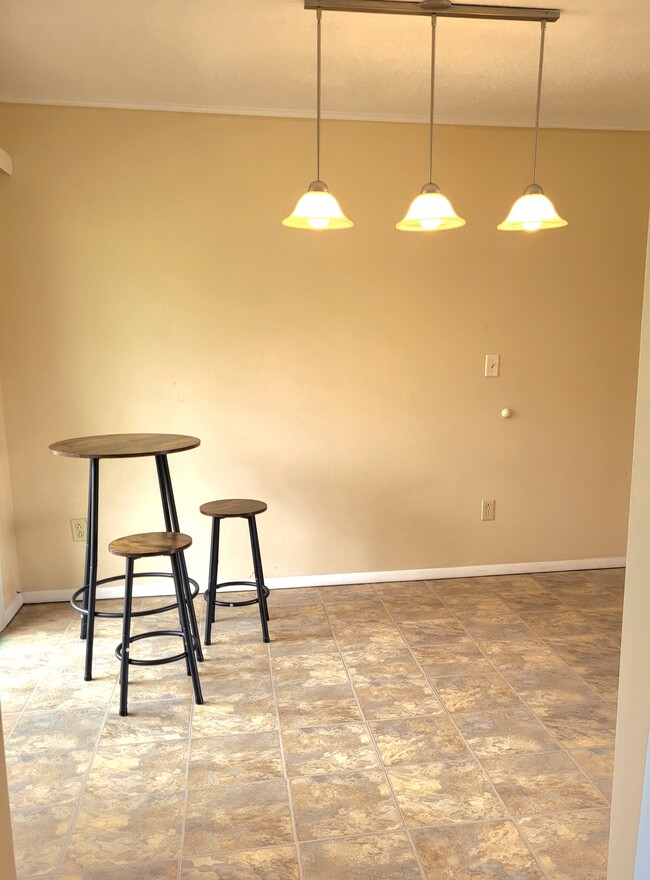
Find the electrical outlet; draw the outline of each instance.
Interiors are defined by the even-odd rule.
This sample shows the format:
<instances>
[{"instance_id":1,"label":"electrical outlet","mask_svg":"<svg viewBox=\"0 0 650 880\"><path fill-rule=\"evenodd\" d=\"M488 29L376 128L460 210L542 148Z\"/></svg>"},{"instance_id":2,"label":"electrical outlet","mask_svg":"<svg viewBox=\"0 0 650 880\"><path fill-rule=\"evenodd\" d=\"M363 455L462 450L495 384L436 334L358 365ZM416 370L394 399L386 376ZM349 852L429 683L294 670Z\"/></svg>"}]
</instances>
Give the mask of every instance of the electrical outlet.
<instances>
[{"instance_id":1,"label":"electrical outlet","mask_svg":"<svg viewBox=\"0 0 650 880\"><path fill-rule=\"evenodd\" d=\"M72 532L72 537L74 542L85 542L87 538L87 522L86 518L74 518L70 520Z\"/></svg>"},{"instance_id":2,"label":"electrical outlet","mask_svg":"<svg viewBox=\"0 0 650 880\"><path fill-rule=\"evenodd\" d=\"M482 500L481 505L481 521L493 521L495 518L495 500Z\"/></svg>"}]
</instances>

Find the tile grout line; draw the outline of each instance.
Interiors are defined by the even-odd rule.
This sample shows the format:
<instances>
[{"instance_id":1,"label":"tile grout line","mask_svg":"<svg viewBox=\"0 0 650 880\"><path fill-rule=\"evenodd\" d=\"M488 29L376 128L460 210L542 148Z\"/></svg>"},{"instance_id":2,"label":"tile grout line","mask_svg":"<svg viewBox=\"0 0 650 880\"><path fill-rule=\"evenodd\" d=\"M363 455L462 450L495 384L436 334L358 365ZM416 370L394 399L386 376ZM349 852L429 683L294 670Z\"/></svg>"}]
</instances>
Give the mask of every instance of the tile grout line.
<instances>
[{"instance_id":1,"label":"tile grout line","mask_svg":"<svg viewBox=\"0 0 650 880\"><path fill-rule=\"evenodd\" d=\"M304 875L302 863L302 858L293 803L293 796L291 788L291 782L288 774L278 705L277 695L273 670L272 656L269 642L266 646L269 666L269 674L271 683L273 702L276 717L278 738L282 770L287 792L289 811L293 840L295 849L299 875L299 880L304 880Z\"/></svg>"},{"instance_id":2,"label":"tile grout line","mask_svg":"<svg viewBox=\"0 0 650 880\"><path fill-rule=\"evenodd\" d=\"M196 706L193 696L190 706L187 745L187 755L185 773L184 805L183 806L179 850L177 873L177 880L181 880L183 867L184 851L187 818L189 797L189 779L191 760L193 723L194 713Z\"/></svg>"},{"instance_id":3,"label":"tile grout line","mask_svg":"<svg viewBox=\"0 0 650 880\"><path fill-rule=\"evenodd\" d=\"M113 686L108 697L107 706L99 731L95 746L92 750L92 754L87 771L84 778L69 832L66 838L66 842L61 861L59 863L59 870L62 871L64 866L71 840L75 830L81 809L84 794L86 793L88 781L94 765L100 745L102 734L111 711L111 707L119 681L119 676L116 671L113 675L114 679ZM61 640L62 642L65 634L73 624L71 623L66 629ZM80 872L83 876L87 868L82 868Z\"/></svg>"},{"instance_id":4,"label":"tile grout line","mask_svg":"<svg viewBox=\"0 0 650 880\"><path fill-rule=\"evenodd\" d=\"M344 656L340 646L338 637L331 623L329 613L323 602L327 619L332 631L337 648L343 664L360 714L376 753L379 763L400 818L419 871L423 880L427 880L427 876L414 842L385 765L383 761L373 733L365 716Z\"/></svg>"},{"instance_id":5,"label":"tile grout line","mask_svg":"<svg viewBox=\"0 0 650 880\"><path fill-rule=\"evenodd\" d=\"M4 740L3 747L6 748L18 724L27 710L28 703L37 687L40 683L49 668L49 663L44 665L38 675L35 683L29 692L21 709L16 713L10 713L17 715L11 730ZM94 754L97 747L97 743L95 749L91 750L91 758L89 762L89 767L82 784L79 796L75 799L77 802L77 807L74 811L69 832L65 837L66 844L63 848L63 854L56 866L61 869L66 854L69 841L79 808L87 777L94 758ZM47 655L51 658L55 651L62 643L65 635L73 622L69 622L61 632L58 640L51 647L47 649ZM14 809L10 798L10 809ZM9 636L8 627L4 634ZM58 876L58 873L54 877Z\"/></svg>"},{"instance_id":6,"label":"tile grout line","mask_svg":"<svg viewBox=\"0 0 650 880\"><path fill-rule=\"evenodd\" d=\"M68 854L68 850L80 815L83 798L86 791L88 782L100 745L102 733L107 722L111 707L111 703L117 686L117 675L115 675L114 685L109 696L105 713L100 726L90 762L84 778L73 817L63 850L61 858L58 864L58 873L62 874L64 865ZM80 872L83 874L85 869Z\"/></svg>"},{"instance_id":7,"label":"tile grout line","mask_svg":"<svg viewBox=\"0 0 650 880\"><path fill-rule=\"evenodd\" d=\"M183 869L184 851L189 795L189 777L191 764L193 723L195 709L196 705L193 693L190 705L187 744L187 756L185 773L184 803L183 808L180 839L179 844L179 852L177 870L177 880L181 880ZM199 640L202 629L202 612L200 609L197 618L197 626L199 634ZM198 663L199 678L202 666ZM198 608L202 609L205 603L202 603Z\"/></svg>"},{"instance_id":8,"label":"tile grout line","mask_svg":"<svg viewBox=\"0 0 650 880\"><path fill-rule=\"evenodd\" d=\"M5 748L15 727L21 719L23 714L26 710L31 711L28 707L29 702L32 697L34 692L49 669L50 663L44 664L33 686L30 690L21 709L16 712L4 713L7 714L13 714L17 716L11 731L8 735L5 735ZM73 620L68 623L61 633L58 641L47 649L47 656L50 660L55 652L61 645L68 630L74 624L79 625L78 622ZM6 636L10 634L9 629L11 625L16 618L17 614L4 630L0 634L0 640L3 632ZM24 604L21 608L27 607Z\"/></svg>"},{"instance_id":9,"label":"tile grout line","mask_svg":"<svg viewBox=\"0 0 650 880\"><path fill-rule=\"evenodd\" d=\"M575 675L579 677L584 684L594 695L601 702L606 705L611 705L611 703L603 698L592 685L588 682L567 663L555 650L552 646L547 644L542 637L535 632L532 628L520 615L517 611L507 606L512 614L516 616L530 631L535 640L539 641L550 651L555 655L562 666ZM483 650L480 643L466 628L455 614L454 616L467 633L469 638L474 642L476 646L486 658L492 667L504 678L503 674L490 658ZM489 585L485 584L481 578L477 579L498 599L507 605L507 603L496 593L492 589ZM449 611L453 616L453 610L447 606L442 597L437 596ZM517 640L512 640L515 644Z\"/></svg>"},{"instance_id":10,"label":"tile grout line","mask_svg":"<svg viewBox=\"0 0 650 880\"><path fill-rule=\"evenodd\" d=\"M526 847L545 877L549 876L534 852L526 836L520 829L519 823L524 819L529 818L543 817L553 815L564 815L576 812L575 810L567 810L565 811L534 814L531 816L522 816L516 817L509 813L510 817ZM577 764L577 763L562 745L552 731L548 729L541 719L534 710L514 688L501 672L494 664L488 656L488 661L499 675L508 685L526 709L531 712L554 739L558 748L565 752L576 767L582 776L587 776ZM510 608L502 597L492 590L490 586L480 579L482 585L487 588L489 592L505 604L516 617L521 620L536 638L540 638L543 644L546 644L520 615L516 610ZM598 787L587 777L588 781L603 800L604 798ZM482 769L489 777L489 773L477 755L477 759ZM467 630L469 636L481 651L481 646ZM591 811L597 811L603 809L603 805L599 807L585 808ZM437 596L438 597L448 609L443 597ZM559 658L564 664L563 658ZM525 753L516 753L519 754L527 754ZM551 650L550 646L546 646ZM435 690L435 685L432 684ZM610 806L606 803L605 806Z\"/></svg>"},{"instance_id":11,"label":"tile grout line","mask_svg":"<svg viewBox=\"0 0 650 880\"><path fill-rule=\"evenodd\" d=\"M567 747L562 744L552 730L548 728L543 719L516 689L512 686L508 680L496 666L492 663L491 659L484 654L495 672L503 679L516 696L524 708L531 713L544 728L553 738L559 750L563 751L568 757L582 776L586 778L589 783L595 790L607 806L610 806L610 802L601 791L599 787L586 771L584 771L570 753ZM475 643L477 648L481 650L480 644L463 625L459 618L454 614L451 608L445 603L444 598L437 595L436 598L438 598L465 630L471 640ZM492 591L489 585L483 583L481 584L500 600L502 598ZM520 616L516 611L511 612L527 626L529 625ZM442 701L435 684L429 679L430 683ZM489 772L483 766L479 758L477 757L485 773ZM517 754L527 754L524 752L514 753Z\"/></svg>"},{"instance_id":12,"label":"tile grout line","mask_svg":"<svg viewBox=\"0 0 650 880\"><path fill-rule=\"evenodd\" d=\"M562 606L585 621L587 625L599 632L601 631L597 627L577 609L573 607L559 597L555 596L552 587L547 587L544 583L540 583L536 575L532 574L530 576L534 583L546 591L557 602ZM599 793L609 808L611 808L611 797L607 797L591 775L581 767L570 752L568 746L564 746L555 735L551 729L549 732L557 742L560 748L564 750L582 773L589 781ZM605 699L588 681L558 654L559 658L569 669L576 676L606 705L611 702ZM543 643L551 651L555 654L557 653L551 644L550 646L544 637L538 634L530 625L517 611L513 611L526 625ZM507 602L493 590L489 583L486 583L487 578L480 578L481 582L491 593L502 601L507 605ZM528 704L520 694L517 694L524 703L541 723L546 727L544 723L543 717L539 716L533 707ZM620 656L620 646L617 646L614 640L609 638L606 634L599 633L607 638L618 651ZM584 581L585 587L589 587L589 581L586 577ZM606 746L593 746L590 748L610 748ZM589 746L576 746L576 749L581 748L589 749ZM617 594L607 590L613 596L618 599ZM507 686L512 687L510 681Z\"/></svg>"},{"instance_id":13,"label":"tile grout line","mask_svg":"<svg viewBox=\"0 0 650 880\"><path fill-rule=\"evenodd\" d=\"M569 749L564 745L554 733L544 722L544 718L536 711L534 707L527 702L523 696L517 692L497 668L497 671L525 706L545 728L556 742L558 746L569 758L581 773L596 790L607 806L611 806L610 801L601 791L599 787L591 777L578 763L570 753ZM551 651L558 656L559 660L574 674L578 676L585 684L589 688L593 691L602 703L607 704L608 701L605 700L580 675L573 670L570 666L542 637L537 635L530 625L521 617L517 610L511 609L513 614L521 620L524 624L533 634L537 638ZM507 604L489 585L481 581L483 585L494 595L506 604Z\"/></svg>"},{"instance_id":14,"label":"tile grout line","mask_svg":"<svg viewBox=\"0 0 650 880\"><path fill-rule=\"evenodd\" d=\"M482 763L456 724L451 714L447 709L434 684L425 672L409 646L409 651L418 667L440 702L443 711L456 730L460 738L487 780L499 803L501 803L505 812L504 820L510 820L534 862L538 867L546 880L552 880L543 868L527 841L520 832L515 819L508 808ZM432 591L434 598L438 599L460 625L467 632L451 609L446 604L443 599ZM391 619L394 619L388 607L380 596L380 600L390 615ZM480 651L480 646L469 636ZM498 818L484 821L498 821ZM489 657L485 659L490 663Z\"/></svg>"},{"instance_id":15,"label":"tile grout line","mask_svg":"<svg viewBox=\"0 0 650 880\"><path fill-rule=\"evenodd\" d=\"M405 641L407 649L411 654L414 661L440 700L443 710L457 731L461 739L485 775L497 798L502 803L506 813L505 817L513 823L514 827L518 829L518 820L531 817L523 816L516 816L510 812L503 801L481 759L468 744L464 736L455 723L452 716L445 707L436 687L424 670L415 656L408 641L402 632L399 621L394 618L387 603L383 599L381 595L377 594L379 599ZM451 616L462 628L479 651L485 656L479 644L469 632L451 608L445 603L443 598L436 595ZM485 657L492 668L493 672L503 679L526 710L531 711L530 707L526 704L522 697L515 691L488 657ZM569 754L568 756L580 775L587 778L588 783L590 783L599 797L605 802L603 794ZM528 844L527 840L522 837L523 842L534 861L546 877L546 873ZM598 811L610 805L606 802L596 807L580 808L585 810ZM539 754L547 752L516 752L511 755L516 756L530 754ZM565 751L560 743L556 741L558 748L551 751L555 753L560 750ZM544 813L535 815L556 815L559 813ZM570 813L575 811L567 810L561 814ZM468 820L464 820L461 824L468 824ZM497 820L479 820L483 821L499 821ZM425 716L412 716L416 717L427 717ZM520 616L514 612L516 617ZM459 676L448 676L452 678ZM547 727L543 724L545 731Z\"/></svg>"},{"instance_id":16,"label":"tile grout line","mask_svg":"<svg viewBox=\"0 0 650 880\"><path fill-rule=\"evenodd\" d=\"M431 830L457 828L467 826L483 826L506 821L511 821L517 828L519 822L529 819L541 819L574 815L578 813L590 813L594 814L607 813L607 809L601 806L575 809L523 816L512 816L499 817L495 819L487 818L463 820L462 822L443 822L436 824L423 825L411 830ZM358 832L327 838L311 838L300 842L304 843L323 843L336 842L355 839L368 836L379 836L375 833L371 832ZM274 846L259 847L259 849L270 849ZM341 880L341 878L333 878L333 880ZM534 863L538 864L536 858Z\"/></svg>"},{"instance_id":17,"label":"tile grout line","mask_svg":"<svg viewBox=\"0 0 650 880\"><path fill-rule=\"evenodd\" d=\"M600 699L604 699L597 690L578 673L574 670L572 666L559 655L552 645L547 642L545 637L537 633L520 614L518 609L512 609L508 602L496 593L489 584L485 582L488 578L478 578L482 583L490 592L507 605L508 608L521 619L526 626L564 663L577 675L582 679L585 683ZM586 618L582 615L580 611L571 606L563 599L555 595L552 589L539 582L534 575L526 575L533 580L536 585L546 591L552 599L565 609L575 614L579 617L590 627L603 637L612 642L612 646L618 650L620 657L620 647L616 643L603 633ZM585 586L589 587L589 582L585 579Z\"/></svg>"}]
</instances>

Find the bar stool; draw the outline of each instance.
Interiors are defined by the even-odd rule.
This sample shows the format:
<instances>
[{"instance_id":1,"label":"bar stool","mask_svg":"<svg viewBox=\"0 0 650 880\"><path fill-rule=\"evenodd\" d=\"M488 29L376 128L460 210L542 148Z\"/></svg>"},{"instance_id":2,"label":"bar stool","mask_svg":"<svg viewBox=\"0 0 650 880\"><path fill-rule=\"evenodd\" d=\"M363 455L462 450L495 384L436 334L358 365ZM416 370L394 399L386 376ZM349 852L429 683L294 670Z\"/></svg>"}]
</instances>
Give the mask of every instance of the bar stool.
<instances>
[{"instance_id":1,"label":"bar stool","mask_svg":"<svg viewBox=\"0 0 650 880\"><path fill-rule=\"evenodd\" d=\"M265 585L255 516L267 510L267 504L261 501L248 499L223 499L202 504L199 511L213 520L212 528L208 585L205 595L207 603L205 629L205 644L210 646L212 625L215 620L216 606L235 607L258 604L262 629L263 641L267 643L270 641L267 623L269 619L267 601L269 590ZM218 583L217 578L219 551L220 527L221 520L230 518L245 518L248 522L255 581L234 581ZM257 596L253 599L233 602L221 601L216 598L217 589L230 586L242 586L255 588Z\"/></svg>"},{"instance_id":2,"label":"bar stool","mask_svg":"<svg viewBox=\"0 0 650 880\"><path fill-rule=\"evenodd\" d=\"M122 641L116 648L115 654L121 665L120 680L120 700L119 715L127 716L128 680L129 665L150 666L160 665L185 659L188 673L192 680L196 704L202 704L203 700L197 666L197 654L200 649L198 630L195 629L194 616L190 610L193 598L183 561L182 552L192 544L192 539L187 535L175 532L155 532L131 535L111 541L108 548L112 554L126 558L125 586ZM170 557L179 615L180 630L159 630L131 636L130 631L132 612L134 565L136 558L166 556ZM158 636L177 636L183 639L184 652L160 659L138 660L129 658L130 646L133 642Z\"/></svg>"}]
</instances>

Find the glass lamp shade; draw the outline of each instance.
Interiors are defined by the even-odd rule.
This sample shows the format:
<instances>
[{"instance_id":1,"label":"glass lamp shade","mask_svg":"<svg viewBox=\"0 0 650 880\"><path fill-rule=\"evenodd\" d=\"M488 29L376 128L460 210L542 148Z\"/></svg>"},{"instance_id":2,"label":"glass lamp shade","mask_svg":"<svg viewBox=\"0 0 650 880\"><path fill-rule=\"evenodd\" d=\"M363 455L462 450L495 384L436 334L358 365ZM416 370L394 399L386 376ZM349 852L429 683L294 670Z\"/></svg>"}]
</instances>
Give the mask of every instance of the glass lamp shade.
<instances>
[{"instance_id":1,"label":"glass lamp shade","mask_svg":"<svg viewBox=\"0 0 650 880\"><path fill-rule=\"evenodd\" d=\"M449 200L443 195L435 184L426 184L421 192L412 202L405 216L396 226L397 230L419 232L439 231L463 227L466 221L456 214Z\"/></svg>"},{"instance_id":2,"label":"glass lamp shade","mask_svg":"<svg viewBox=\"0 0 650 880\"><path fill-rule=\"evenodd\" d=\"M319 230L343 229L352 227L354 223L344 215L336 199L327 189L326 185L320 181L314 181L310 185L308 190L298 201L294 210L291 215L282 221L283 225L293 228Z\"/></svg>"},{"instance_id":3,"label":"glass lamp shade","mask_svg":"<svg viewBox=\"0 0 650 880\"><path fill-rule=\"evenodd\" d=\"M534 232L539 230L563 227L567 225L567 221L560 217L550 199L544 195L542 188L537 185L530 185L525 192L514 204L507 217L496 229L503 231L521 231Z\"/></svg>"}]
</instances>

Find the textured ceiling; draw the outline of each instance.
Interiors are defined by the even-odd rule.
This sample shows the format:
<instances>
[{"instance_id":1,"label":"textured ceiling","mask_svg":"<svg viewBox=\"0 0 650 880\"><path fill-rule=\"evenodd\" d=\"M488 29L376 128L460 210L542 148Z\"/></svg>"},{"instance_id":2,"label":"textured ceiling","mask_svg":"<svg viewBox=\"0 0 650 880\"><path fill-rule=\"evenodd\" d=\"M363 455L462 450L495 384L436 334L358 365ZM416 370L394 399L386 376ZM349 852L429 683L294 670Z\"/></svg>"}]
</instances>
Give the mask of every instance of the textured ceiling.
<instances>
[{"instance_id":1,"label":"textured ceiling","mask_svg":"<svg viewBox=\"0 0 650 880\"><path fill-rule=\"evenodd\" d=\"M0 101L174 109L245 114L312 116L315 103L315 13L304 11L302 0L2 0L0 7ZM563 0L561 20L548 26L541 124L548 126L650 130L650 0ZM430 26L427 18L326 12L323 16L323 115L338 118L420 121L427 119ZM534 115L539 25L535 23L439 19L436 121L474 124L531 125ZM522 0L517 5L538 5Z\"/></svg>"}]
</instances>

